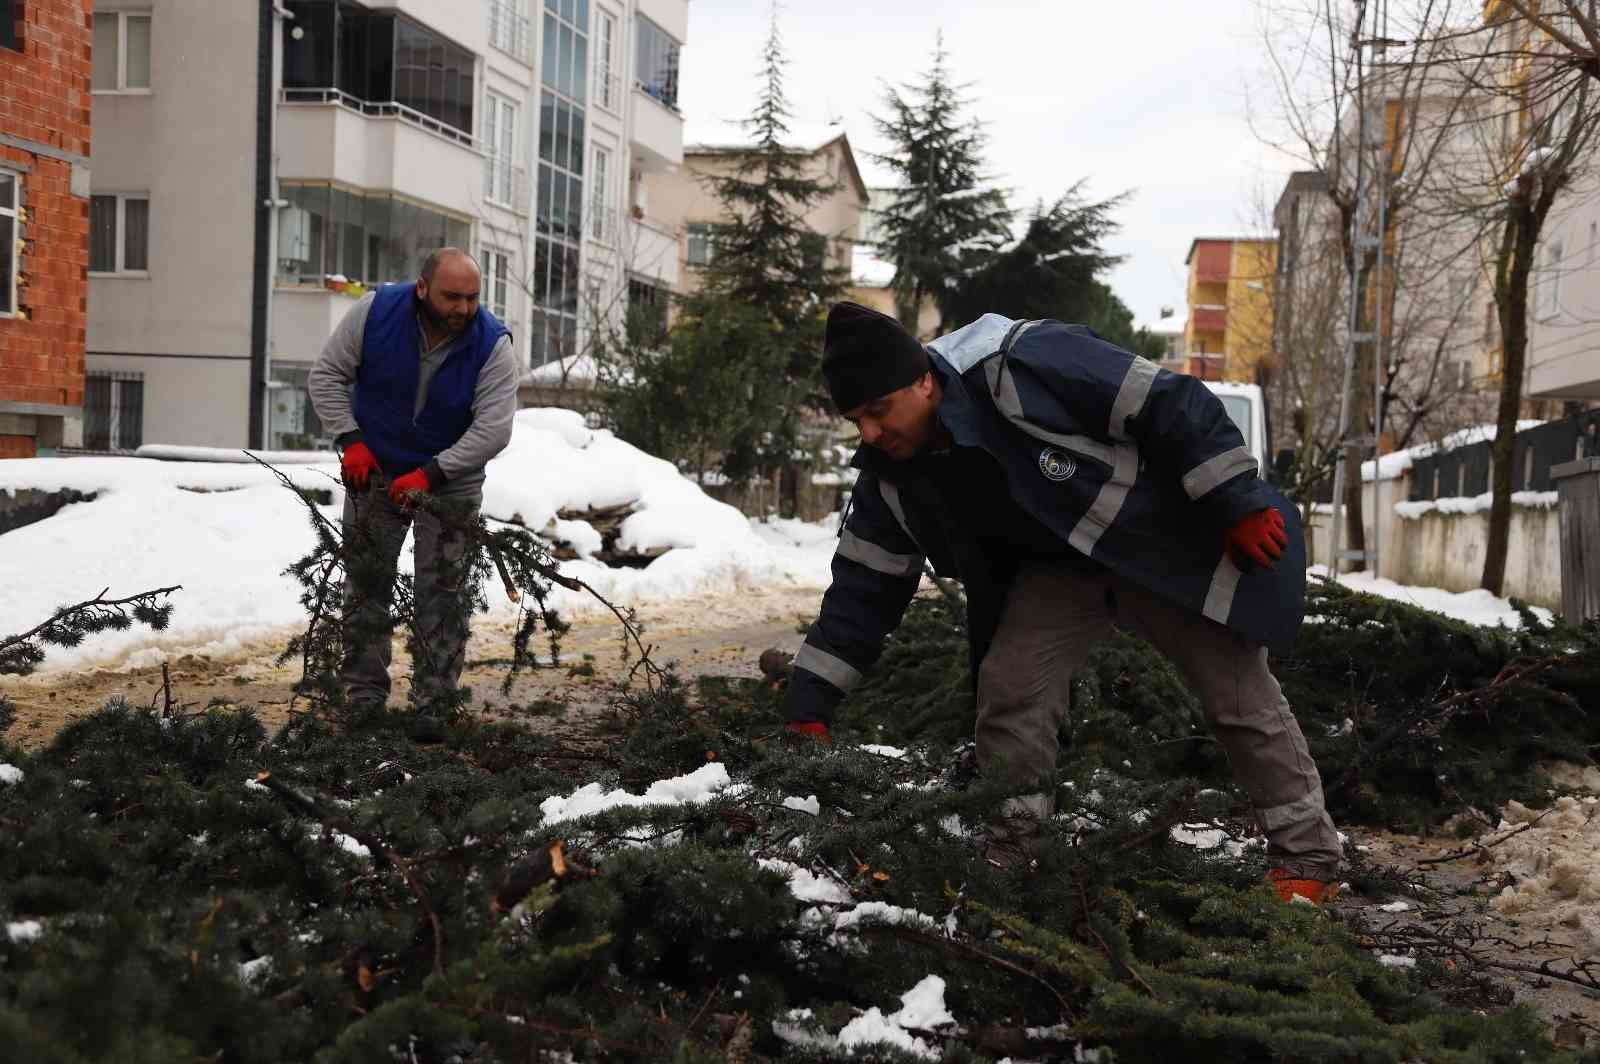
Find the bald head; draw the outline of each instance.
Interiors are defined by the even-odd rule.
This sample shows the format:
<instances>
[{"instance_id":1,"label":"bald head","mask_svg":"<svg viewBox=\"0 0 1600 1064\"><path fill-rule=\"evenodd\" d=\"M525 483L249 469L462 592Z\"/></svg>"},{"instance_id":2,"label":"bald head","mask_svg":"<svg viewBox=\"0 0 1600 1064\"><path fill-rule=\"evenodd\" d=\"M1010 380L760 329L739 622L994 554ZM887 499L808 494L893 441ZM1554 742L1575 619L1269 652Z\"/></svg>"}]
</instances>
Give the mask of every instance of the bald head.
<instances>
[{"instance_id":1,"label":"bald head","mask_svg":"<svg viewBox=\"0 0 1600 1064\"><path fill-rule=\"evenodd\" d=\"M416 294L425 319L435 332L461 333L477 314L481 282L481 275L478 265L470 255L458 248L444 247L430 253L424 261L416 287Z\"/></svg>"}]
</instances>

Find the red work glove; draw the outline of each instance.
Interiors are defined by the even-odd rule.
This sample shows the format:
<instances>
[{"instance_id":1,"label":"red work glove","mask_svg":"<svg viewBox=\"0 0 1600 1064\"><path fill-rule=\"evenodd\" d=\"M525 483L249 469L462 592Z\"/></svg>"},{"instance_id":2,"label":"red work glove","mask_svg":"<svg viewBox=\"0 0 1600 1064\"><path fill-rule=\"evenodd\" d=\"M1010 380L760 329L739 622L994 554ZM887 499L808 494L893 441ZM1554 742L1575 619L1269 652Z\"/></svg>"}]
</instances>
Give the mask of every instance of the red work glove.
<instances>
[{"instance_id":1,"label":"red work glove","mask_svg":"<svg viewBox=\"0 0 1600 1064\"><path fill-rule=\"evenodd\" d=\"M1267 508L1245 516L1225 533L1225 546L1236 562L1245 563L1250 562L1269 570L1288 545L1288 539L1283 518L1280 512L1274 508Z\"/></svg>"},{"instance_id":2,"label":"red work glove","mask_svg":"<svg viewBox=\"0 0 1600 1064\"><path fill-rule=\"evenodd\" d=\"M365 443L358 440L345 448L341 457L342 477L347 485L359 491L366 490L372 472L378 468L378 461Z\"/></svg>"},{"instance_id":3,"label":"red work glove","mask_svg":"<svg viewBox=\"0 0 1600 1064\"><path fill-rule=\"evenodd\" d=\"M409 497L417 493L423 493L430 490L430 484L426 472L420 468L391 480L388 491L389 498L397 505L405 505L409 503Z\"/></svg>"},{"instance_id":4,"label":"red work glove","mask_svg":"<svg viewBox=\"0 0 1600 1064\"><path fill-rule=\"evenodd\" d=\"M791 721L784 725L785 731L793 738L807 737L817 740L827 746L832 746L831 735L827 725L821 722L799 722Z\"/></svg>"}]
</instances>

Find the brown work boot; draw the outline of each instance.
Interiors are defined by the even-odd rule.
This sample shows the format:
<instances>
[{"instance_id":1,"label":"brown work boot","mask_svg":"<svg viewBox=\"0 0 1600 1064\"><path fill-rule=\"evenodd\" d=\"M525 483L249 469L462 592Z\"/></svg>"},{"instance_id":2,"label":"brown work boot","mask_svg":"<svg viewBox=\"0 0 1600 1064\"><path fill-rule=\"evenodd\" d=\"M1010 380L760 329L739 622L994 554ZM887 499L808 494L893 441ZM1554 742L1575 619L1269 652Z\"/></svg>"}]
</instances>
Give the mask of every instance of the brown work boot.
<instances>
[{"instance_id":1,"label":"brown work boot","mask_svg":"<svg viewBox=\"0 0 1600 1064\"><path fill-rule=\"evenodd\" d=\"M1031 795L1007 800L1000 816L986 826L980 838L979 849L982 860L1003 871L1022 870L1035 866L1041 822L1051 814L1054 803L1045 795Z\"/></svg>"},{"instance_id":2,"label":"brown work boot","mask_svg":"<svg viewBox=\"0 0 1600 1064\"><path fill-rule=\"evenodd\" d=\"M1340 891L1338 882L1299 876L1287 869L1279 867L1269 870L1265 879L1282 902L1291 903L1298 897L1311 904L1320 906L1334 900Z\"/></svg>"}]
</instances>

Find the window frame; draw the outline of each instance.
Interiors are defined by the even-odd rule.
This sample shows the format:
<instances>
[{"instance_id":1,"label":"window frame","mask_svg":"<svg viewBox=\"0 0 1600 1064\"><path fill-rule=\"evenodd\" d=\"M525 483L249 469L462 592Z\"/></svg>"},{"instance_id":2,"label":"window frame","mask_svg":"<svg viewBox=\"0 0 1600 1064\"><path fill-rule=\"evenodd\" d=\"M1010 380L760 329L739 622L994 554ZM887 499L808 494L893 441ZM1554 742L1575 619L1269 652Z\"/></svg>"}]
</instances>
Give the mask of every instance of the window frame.
<instances>
[{"instance_id":1,"label":"window frame","mask_svg":"<svg viewBox=\"0 0 1600 1064\"><path fill-rule=\"evenodd\" d=\"M691 222L686 224L685 235L685 264L690 267L700 269L707 268L715 259L715 239L717 224L708 222ZM697 259L696 248L702 249L703 254Z\"/></svg>"},{"instance_id":2,"label":"window frame","mask_svg":"<svg viewBox=\"0 0 1600 1064\"><path fill-rule=\"evenodd\" d=\"M149 192L124 193L98 192L91 195L91 211L90 224L92 249L93 214L92 209L93 200L97 198L112 198L116 201L113 243L115 258L114 268L110 270L88 269L88 276L92 278L106 277L149 278L152 274L149 268L150 250L150 196ZM127 247L126 204L130 199L146 203L146 265L144 269L130 269L126 267Z\"/></svg>"},{"instance_id":3,"label":"window frame","mask_svg":"<svg viewBox=\"0 0 1600 1064\"><path fill-rule=\"evenodd\" d=\"M22 21L23 12L18 0L0 0L0 48L21 52L25 51L23 35L18 29L18 23Z\"/></svg>"},{"instance_id":4,"label":"window frame","mask_svg":"<svg viewBox=\"0 0 1600 1064\"><path fill-rule=\"evenodd\" d=\"M515 100L485 88L485 138L484 148L487 171L485 199L490 203L511 210L518 210L515 173L517 144L516 130L520 120L519 107ZM503 182L506 194L503 199L498 197L502 166L504 170Z\"/></svg>"},{"instance_id":5,"label":"window frame","mask_svg":"<svg viewBox=\"0 0 1600 1064\"><path fill-rule=\"evenodd\" d=\"M132 19L143 19L151 24L147 39L153 51L153 10L94 11L93 18L115 17L117 21L117 54L115 87L93 87L93 74L91 69L91 95L150 95L153 90L151 83L141 87L127 86L128 24ZM146 57L153 83L153 57ZM91 40L94 29L91 23Z\"/></svg>"},{"instance_id":6,"label":"window frame","mask_svg":"<svg viewBox=\"0 0 1600 1064\"><path fill-rule=\"evenodd\" d=\"M593 34L595 44L595 75L596 83L593 95L596 105L613 114L620 114L620 83L615 76L616 65L615 54L618 21L615 15L597 6L595 10L597 25Z\"/></svg>"},{"instance_id":7,"label":"window frame","mask_svg":"<svg viewBox=\"0 0 1600 1064\"><path fill-rule=\"evenodd\" d=\"M511 270L512 254L507 250L490 245L483 245L480 250L483 257L485 297L482 302L494 316L504 323L508 319L511 307L512 274ZM496 304L496 286L503 288L498 308Z\"/></svg>"},{"instance_id":8,"label":"window frame","mask_svg":"<svg viewBox=\"0 0 1600 1064\"><path fill-rule=\"evenodd\" d=\"M592 149L590 174L591 188L590 216L587 235L589 239L604 245L613 244L615 226L608 224L609 194L608 188L610 163L612 152L608 147L594 145Z\"/></svg>"},{"instance_id":9,"label":"window frame","mask_svg":"<svg viewBox=\"0 0 1600 1064\"><path fill-rule=\"evenodd\" d=\"M11 201L9 205L0 201L0 218L9 218L11 222L11 266L8 277L0 279L0 289L7 297L4 309L0 309L0 319L8 319L22 316L17 300L17 280L20 273L20 254L15 250L22 236L21 229L23 223L21 205L22 201L24 173L0 166L0 175L13 178Z\"/></svg>"},{"instance_id":10,"label":"window frame","mask_svg":"<svg viewBox=\"0 0 1600 1064\"><path fill-rule=\"evenodd\" d=\"M1536 318L1542 322L1550 322L1561 314L1560 297L1561 279L1565 250L1563 241L1558 239L1544 243L1544 267L1538 280L1539 284Z\"/></svg>"},{"instance_id":11,"label":"window frame","mask_svg":"<svg viewBox=\"0 0 1600 1064\"><path fill-rule=\"evenodd\" d=\"M144 402L144 373L140 372L90 370L85 373L85 443L89 443L90 419L95 415L90 409L89 383L104 381L107 390L106 417L106 452L130 453L143 444ZM138 402L136 411L129 395L137 384ZM130 446L120 446L124 434L135 436ZM124 417L135 413L125 425Z\"/></svg>"}]
</instances>

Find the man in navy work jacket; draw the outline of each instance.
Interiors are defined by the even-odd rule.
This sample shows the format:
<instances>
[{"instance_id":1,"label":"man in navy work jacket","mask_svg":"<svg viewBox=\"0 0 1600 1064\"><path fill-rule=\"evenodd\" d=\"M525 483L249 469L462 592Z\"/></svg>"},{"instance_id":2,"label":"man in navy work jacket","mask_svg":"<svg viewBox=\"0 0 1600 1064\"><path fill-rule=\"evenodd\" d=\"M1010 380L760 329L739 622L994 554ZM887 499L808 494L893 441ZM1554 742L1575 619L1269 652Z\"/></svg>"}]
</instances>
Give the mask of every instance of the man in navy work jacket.
<instances>
[{"instance_id":1,"label":"man in navy work jacket","mask_svg":"<svg viewBox=\"0 0 1600 1064\"><path fill-rule=\"evenodd\" d=\"M381 577L374 588L346 588L355 604L344 619L346 654L339 677L351 704L383 706L390 692L389 612L395 568L412 515L409 496L425 492L465 515L475 515L481 502L485 466L511 439L519 376L510 335L505 326L479 304L481 273L473 258L459 249L446 247L429 254L415 283L385 284L357 302L333 331L309 376L309 392L318 417L339 446L346 491L343 525L346 540L375 553L361 560ZM419 653L412 667L419 706L455 690L463 668L468 616L450 606L463 578L464 539L424 511L415 520L415 605Z\"/></svg>"},{"instance_id":2,"label":"man in navy work jacket","mask_svg":"<svg viewBox=\"0 0 1600 1064\"><path fill-rule=\"evenodd\" d=\"M852 462L860 471L819 615L796 658L786 697L787 729L828 741L827 724L841 698L879 657L885 635L898 625L927 561L964 583L977 702L976 742L980 768L1025 786L1053 772L1073 673L1114 624L1141 634L1178 665L1192 684L1269 841L1273 884L1285 901L1298 893L1318 903L1331 895L1342 847L1324 807L1320 778L1300 730L1268 666L1267 647L1291 644L1303 615L1305 554L1296 509L1259 478L1256 463L1218 399L1196 379L1168 372L1100 339L1084 326L987 316L924 347L893 319L852 303L839 303L828 317L822 369L837 409L860 429L863 444ZM1053 813L1053 796L1037 793L1007 804L1007 829L992 829L986 852L999 865L1027 860L1028 824Z\"/></svg>"}]
</instances>

